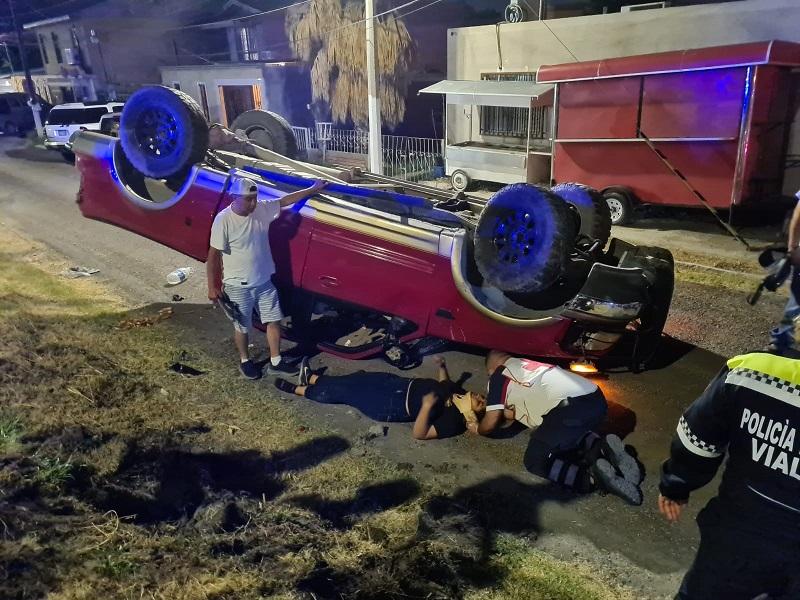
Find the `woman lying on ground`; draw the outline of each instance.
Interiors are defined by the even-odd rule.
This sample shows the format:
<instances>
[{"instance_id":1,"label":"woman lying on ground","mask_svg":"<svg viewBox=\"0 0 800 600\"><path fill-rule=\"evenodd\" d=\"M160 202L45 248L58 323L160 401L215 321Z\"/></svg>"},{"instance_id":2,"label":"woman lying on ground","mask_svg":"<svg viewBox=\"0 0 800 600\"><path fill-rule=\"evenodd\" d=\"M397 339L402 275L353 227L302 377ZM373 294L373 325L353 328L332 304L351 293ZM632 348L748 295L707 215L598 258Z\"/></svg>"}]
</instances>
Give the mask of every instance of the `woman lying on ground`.
<instances>
[{"instance_id":1,"label":"woman lying on ground","mask_svg":"<svg viewBox=\"0 0 800 600\"><path fill-rule=\"evenodd\" d=\"M426 440L456 436L467 430L477 432L478 425L485 408L485 399L482 395L462 391L450 379L444 358L435 356L434 361L438 368L437 380L424 378L409 379L390 373L361 371L343 376L318 375L311 372L306 359L302 362L297 384L278 378L274 383L281 391L298 395L320 403L331 404L345 404L357 409L372 420L383 422L414 422L412 436L417 439Z\"/></svg>"},{"instance_id":2,"label":"woman lying on ground","mask_svg":"<svg viewBox=\"0 0 800 600\"><path fill-rule=\"evenodd\" d=\"M550 479L576 491L586 493L598 487L619 496L634 505L642 504L642 472L635 458L627 453L623 442L616 434L601 436L594 432L605 419L608 408L606 399L598 386L586 378L554 365L525 359L515 358L506 353L491 350L485 362L489 379L486 413L478 428L480 434L487 435L511 418L532 429L531 437L524 459L525 466L532 473Z\"/></svg>"}]
</instances>

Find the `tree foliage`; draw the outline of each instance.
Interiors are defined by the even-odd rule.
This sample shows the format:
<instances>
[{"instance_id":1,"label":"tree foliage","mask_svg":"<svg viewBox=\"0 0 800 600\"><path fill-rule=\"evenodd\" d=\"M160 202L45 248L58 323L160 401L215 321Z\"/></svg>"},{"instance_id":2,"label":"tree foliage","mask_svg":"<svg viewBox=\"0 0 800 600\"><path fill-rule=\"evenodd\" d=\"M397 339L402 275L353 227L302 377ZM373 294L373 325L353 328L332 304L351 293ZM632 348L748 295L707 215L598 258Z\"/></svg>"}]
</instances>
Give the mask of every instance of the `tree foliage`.
<instances>
[{"instance_id":1,"label":"tree foliage","mask_svg":"<svg viewBox=\"0 0 800 600\"><path fill-rule=\"evenodd\" d=\"M349 2L343 5L341 0L311 0L311 2L288 11L286 19L286 31L295 54L310 67L313 101L323 103L329 110L333 121L339 123L351 122L361 129L368 126L366 48L364 14L364 2ZM383 125L391 129L397 127L405 118L407 77L413 61L414 44L404 22L391 14L385 18L375 19L376 67Z\"/></svg>"}]
</instances>

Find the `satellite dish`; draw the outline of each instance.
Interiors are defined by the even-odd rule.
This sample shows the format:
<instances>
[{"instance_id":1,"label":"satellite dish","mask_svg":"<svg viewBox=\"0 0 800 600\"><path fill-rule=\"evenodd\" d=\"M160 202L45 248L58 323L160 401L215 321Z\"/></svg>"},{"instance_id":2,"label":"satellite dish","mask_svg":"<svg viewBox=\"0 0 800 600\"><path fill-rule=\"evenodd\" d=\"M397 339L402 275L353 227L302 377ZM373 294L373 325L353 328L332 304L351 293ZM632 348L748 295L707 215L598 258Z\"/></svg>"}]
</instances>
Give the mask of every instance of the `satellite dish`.
<instances>
[{"instance_id":1,"label":"satellite dish","mask_svg":"<svg viewBox=\"0 0 800 600\"><path fill-rule=\"evenodd\" d=\"M525 21L527 16L523 7L519 5L516 1L512 1L505 9L504 14L506 22L511 23L517 23Z\"/></svg>"}]
</instances>

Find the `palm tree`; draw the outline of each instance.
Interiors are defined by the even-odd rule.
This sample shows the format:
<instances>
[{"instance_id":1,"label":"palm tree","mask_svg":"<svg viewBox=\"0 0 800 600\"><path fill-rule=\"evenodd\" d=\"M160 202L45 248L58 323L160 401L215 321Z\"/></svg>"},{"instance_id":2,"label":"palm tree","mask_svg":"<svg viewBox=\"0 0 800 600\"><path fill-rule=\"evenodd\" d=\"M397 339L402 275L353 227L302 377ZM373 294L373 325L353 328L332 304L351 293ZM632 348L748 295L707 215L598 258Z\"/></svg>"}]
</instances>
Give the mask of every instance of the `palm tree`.
<instances>
[{"instance_id":1,"label":"palm tree","mask_svg":"<svg viewBox=\"0 0 800 600\"><path fill-rule=\"evenodd\" d=\"M353 1L343 5L341 0L313 0L287 12L286 31L295 54L311 67L312 101L325 106L334 122L343 123L351 122L358 128L368 127L366 53L364 13L364 2ZM403 21L391 14L385 18L376 20L376 64L383 125L391 129L396 127L404 120L407 76L413 60L414 44Z\"/></svg>"}]
</instances>

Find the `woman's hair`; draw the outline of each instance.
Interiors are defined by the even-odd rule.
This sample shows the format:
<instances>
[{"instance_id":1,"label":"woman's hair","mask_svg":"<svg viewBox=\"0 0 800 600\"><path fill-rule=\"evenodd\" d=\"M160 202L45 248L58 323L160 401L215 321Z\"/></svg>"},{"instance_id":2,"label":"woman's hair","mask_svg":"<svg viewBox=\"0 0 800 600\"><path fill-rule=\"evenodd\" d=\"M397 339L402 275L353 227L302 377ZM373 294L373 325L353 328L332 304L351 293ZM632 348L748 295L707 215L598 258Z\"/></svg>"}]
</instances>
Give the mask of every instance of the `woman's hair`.
<instances>
[{"instance_id":1,"label":"woman's hair","mask_svg":"<svg viewBox=\"0 0 800 600\"><path fill-rule=\"evenodd\" d=\"M479 419L472 407L472 392L466 392L463 394L454 394L450 397L450 401L461 413L464 417L467 425L479 423Z\"/></svg>"}]
</instances>

